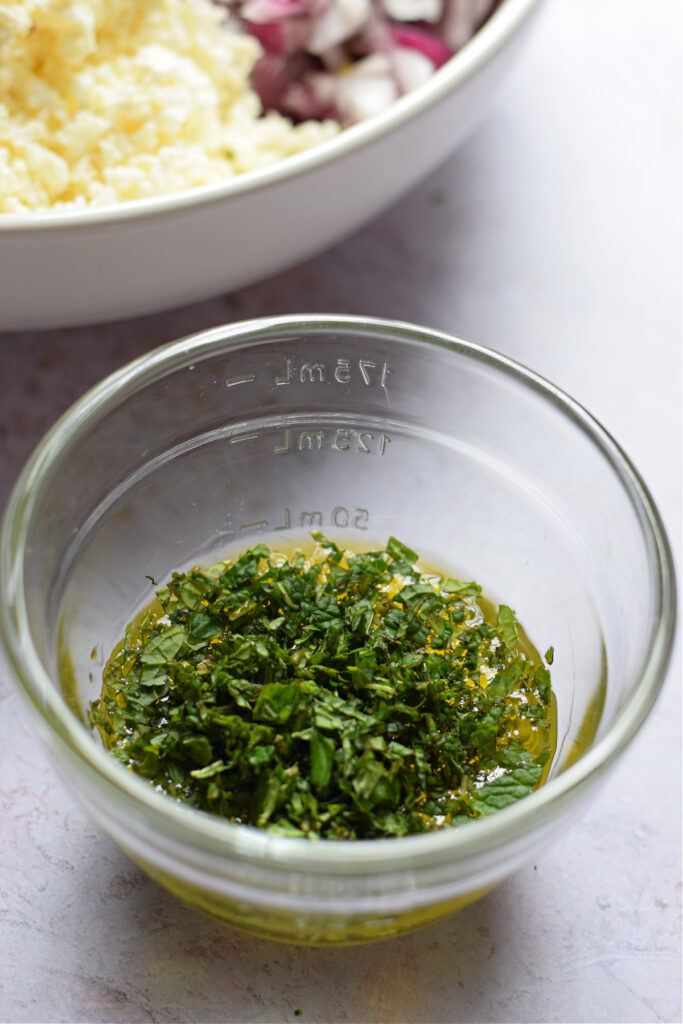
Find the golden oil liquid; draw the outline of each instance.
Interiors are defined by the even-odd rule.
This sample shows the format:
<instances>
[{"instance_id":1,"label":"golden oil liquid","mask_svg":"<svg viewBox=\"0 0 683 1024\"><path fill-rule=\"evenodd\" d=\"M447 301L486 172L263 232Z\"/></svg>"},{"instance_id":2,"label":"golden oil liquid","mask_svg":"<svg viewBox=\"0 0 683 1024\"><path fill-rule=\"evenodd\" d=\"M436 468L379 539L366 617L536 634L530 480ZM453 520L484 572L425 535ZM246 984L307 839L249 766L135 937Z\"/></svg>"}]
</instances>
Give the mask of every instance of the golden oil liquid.
<instances>
[{"instance_id":1,"label":"golden oil liquid","mask_svg":"<svg viewBox=\"0 0 683 1024\"><path fill-rule=\"evenodd\" d=\"M545 724L521 715L511 720L506 736L521 744L535 758L547 751L548 755L538 786L543 785L549 774L557 742L557 708L555 695L552 691ZM288 543L282 543L283 537L277 536L271 541L265 540L274 561L282 563L303 554L307 565L326 560L326 551L313 537L306 535ZM130 622L125 633L130 646L135 644L141 634L163 616L164 610L156 595ZM517 624L518 639L515 649L534 670L545 663L522 626ZM484 620L493 625L497 623L498 605L484 595L470 599L477 605ZM383 543L350 546L340 539L329 538L350 555L383 549ZM427 566L418 561L415 568L423 576L432 579L454 577L453 573L446 569ZM209 567L234 561L249 548L242 547L231 551L222 559L213 562ZM122 650L124 642L123 637L113 650L106 664L103 675L106 680L110 667ZM116 690L103 681L101 697L116 698ZM113 737L102 733L104 746L111 746ZM514 705L514 697L509 702Z\"/></svg>"},{"instance_id":2,"label":"golden oil liquid","mask_svg":"<svg viewBox=\"0 0 683 1024\"><path fill-rule=\"evenodd\" d=\"M309 913L302 907L299 913L235 899L211 889L192 884L128 851L148 874L181 900L198 910L247 932L275 941L313 946L340 946L360 944L391 938L414 930L457 911L485 895L493 885L464 892L458 897L424 904L408 911L385 913L351 912L347 914L323 912ZM533 726L528 720L520 722L518 739L535 757L547 750L550 754L538 786L546 781L555 752L557 739L557 706L554 691L547 712L548 727ZM309 536L300 537L289 543L282 543L282 535L263 538L273 555L285 559L301 551L308 558L316 558L316 542ZM162 616L163 609L156 595L131 621L128 628L129 641L134 643L146 624ZM76 688L68 652L61 650L59 662L64 694L77 713ZM518 626L518 649L533 667L543 665L543 659L523 628ZM498 606L485 596L478 596L476 600L485 621L496 624ZM368 541L351 547L341 538L332 538L339 547L355 553L381 549L384 544ZM418 562L416 568L427 575L459 578L451 569ZM246 548L227 551L224 560L232 560L240 555ZM113 650L107 665L120 653L124 642L123 638ZM595 728L591 718L591 735L584 740L589 745Z\"/></svg>"}]
</instances>

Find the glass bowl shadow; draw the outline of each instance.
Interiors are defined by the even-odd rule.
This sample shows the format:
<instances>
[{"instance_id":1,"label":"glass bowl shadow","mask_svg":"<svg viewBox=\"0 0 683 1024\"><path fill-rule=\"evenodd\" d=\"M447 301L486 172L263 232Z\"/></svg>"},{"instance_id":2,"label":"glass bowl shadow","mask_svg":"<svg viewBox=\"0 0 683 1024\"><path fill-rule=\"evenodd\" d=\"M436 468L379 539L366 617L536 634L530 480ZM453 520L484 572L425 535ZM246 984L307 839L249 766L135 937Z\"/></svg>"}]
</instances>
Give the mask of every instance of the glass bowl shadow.
<instances>
[{"instance_id":1,"label":"glass bowl shadow","mask_svg":"<svg viewBox=\"0 0 683 1024\"><path fill-rule=\"evenodd\" d=\"M312 945L354 943L399 934L469 903L528 861L577 814L645 720L664 679L675 625L674 575L669 547L657 510L637 472L610 436L574 401L530 371L480 346L407 324L340 316L269 318L218 328L169 344L115 373L76 403L41 442L14 489L5 514L2 543L2 633L11 664L57 767L94 820L153 877L190 904L261 936ZM512 807L462 827L388 840L317 841L278 837L194 810L157 792L106 753L86 724L88 703L99 695L103 665L128 623L175 569L209 563L261 539L284 549L304 539L313 528L352 548L381 547L392 534L420 552L422 563L480 583L487 597L512 605L537 649L555 648L552 676L558 711L558 746L547 784Z\"/></svg>"}]
</instances>

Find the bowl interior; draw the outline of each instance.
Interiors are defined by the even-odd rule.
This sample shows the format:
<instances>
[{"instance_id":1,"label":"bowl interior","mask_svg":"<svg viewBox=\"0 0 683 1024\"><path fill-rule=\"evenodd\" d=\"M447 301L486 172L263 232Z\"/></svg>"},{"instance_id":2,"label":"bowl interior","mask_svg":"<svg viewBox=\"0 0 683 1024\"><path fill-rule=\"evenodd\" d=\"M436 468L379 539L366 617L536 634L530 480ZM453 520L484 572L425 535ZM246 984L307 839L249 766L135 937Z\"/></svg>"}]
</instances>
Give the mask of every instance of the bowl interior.
<instances>
[{"instance_id":1,"label":"bowl interior","mask_svg":"<svg viewBox=\"0 0 683 1024\"><path fill-rule=\"evenodd\" d=\"M89 701L99 695L103 665L127 624L175 569L211 562L266 538L276 550L291 547L317 528L346 546L368 549L395 535L418 551L424 564L478 582L491 599L511 605L538 650L554 647L553 683L558 705L558 749L550 776L561 774L606 731L637 688L658 610L651 539L622 469L615 467L608 441L579 409L540 380L486 350L407 327L342 319L261 323L212 331L153 354L92 392L47 443L24 494L32 508L22 568L31 640L48 676L83 722ZM41 698L53 704L56 693L45 691Z\"/></svg>"}]
</instances>

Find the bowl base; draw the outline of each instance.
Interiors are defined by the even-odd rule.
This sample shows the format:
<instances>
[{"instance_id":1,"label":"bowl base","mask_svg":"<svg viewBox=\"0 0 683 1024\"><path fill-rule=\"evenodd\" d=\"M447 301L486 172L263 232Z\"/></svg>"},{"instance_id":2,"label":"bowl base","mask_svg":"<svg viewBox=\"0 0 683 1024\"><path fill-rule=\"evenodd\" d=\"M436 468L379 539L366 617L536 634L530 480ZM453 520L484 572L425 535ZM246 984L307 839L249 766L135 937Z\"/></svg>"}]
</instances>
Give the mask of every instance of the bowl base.
<instances>
[{"instance_id":1,"label":"bowl base","mask_svg":"<svg viewBox=\"0 0 683 1024\"><path fill-rule=\"evenodd\" d=\"M395 914L350 914L346 915L301 913L268 908L232 899L177 879L153 865L134 856L133 859L152 879L190 907L240 930L263 939L294 945L320 947L360 945L396 937L415 930L456 912L486 895L495 885L487 886L450 900Z\"/></svg>"}]
</instances>

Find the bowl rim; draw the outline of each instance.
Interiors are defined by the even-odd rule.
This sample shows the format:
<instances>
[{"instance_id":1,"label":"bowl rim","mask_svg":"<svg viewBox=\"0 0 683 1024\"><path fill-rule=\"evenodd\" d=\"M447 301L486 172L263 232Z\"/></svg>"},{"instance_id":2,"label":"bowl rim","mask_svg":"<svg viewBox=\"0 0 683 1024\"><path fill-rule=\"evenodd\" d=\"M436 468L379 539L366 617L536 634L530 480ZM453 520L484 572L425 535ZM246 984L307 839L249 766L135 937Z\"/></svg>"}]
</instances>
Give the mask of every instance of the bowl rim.
<instances>
[{"instance_id":1,"label":"bowl rim","mask_svg":"<svg viewBox=\"0 0 683 1024\"><path fill-rule=\"evenodd\" d=\"M0 637L21 691L38 714L48 744L56 745L72 766L111 798L113 788L132 814L142 811L163 833L188 846L225 856L254 858L269 869L288 870L294 867L319 872L382 874L471 857L498 848L543 821L549 821L610 767L642 726L665 681L676 630L676 587L673 557L662 519L648 488L624 451L609 433L582 405L534 371L493 350L437 330L403 322L358 316L313 314L265 317L219 326L176 340L139 357L94 386L65 412L39 443L16 482L4 514L0 538ZM89 422L117 403L121 393L193 360L216 345L241 348L258 345L282 331L336 331L388 336L400 344L435 345L496 369L557 407L595 444L617 475L641 525L652 571L653 603L650 632L634 690L603 736L579 759L558 776L517 803L477 821L477 827L466 826L378 842L372 839L311 842L304 838L274 836L251 826L234 824L186 806L155 790L97 745L67 705L59 687L52 682L32 644L29 613L23 588L23 555L40 481L57 459L87 431Z\"/></svg>"},{"instance_id":2,"label":"bowl rim","mask_svg":"<svg viewBox=\"0 0 683 1024\"><path fill-rule=\"evenodd\" d=\"M266 167L248 171L222 181L156 196L80 208L52 209L15 213L0 213L0 237L14 233L85 227L154 217L175 213L218 202L246 192L255 192L310 172L329 162L334 162L390 133L442 99L478 72L517 32L531 16L543 0L502 0L468 42L423 84L393 103L385 112L354 125L298 154L277 161Z\"/></svg>"}]
</instances>

